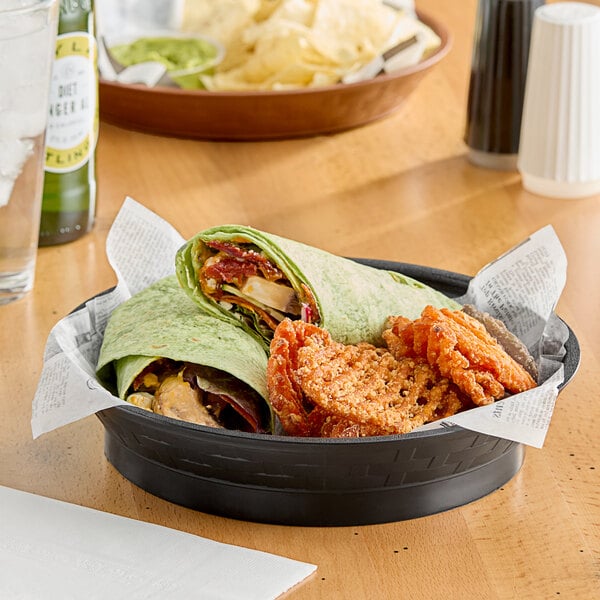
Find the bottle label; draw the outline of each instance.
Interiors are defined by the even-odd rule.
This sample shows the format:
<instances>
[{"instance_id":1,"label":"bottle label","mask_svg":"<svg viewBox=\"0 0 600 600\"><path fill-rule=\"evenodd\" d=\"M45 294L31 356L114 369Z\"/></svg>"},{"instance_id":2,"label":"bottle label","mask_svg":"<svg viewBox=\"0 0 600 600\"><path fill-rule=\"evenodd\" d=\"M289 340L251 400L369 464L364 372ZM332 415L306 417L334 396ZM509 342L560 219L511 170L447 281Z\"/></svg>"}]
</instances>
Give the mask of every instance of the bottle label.
<instances>
[{"instance_id":1,"label":"bottle label","mask_svg":"<svg viewBox=\"0 0 600 600\"><path fill-rule=\"evenodd\" d=\"M62 173L76 170L86 163L94 150L98 131L98 94L96 73L97 49L94 37L86 32L74 32L59 35L57 39L55 60L53 65L48 122L46 136L46 171L53 173Z\"/></svg>"}]
</instances>

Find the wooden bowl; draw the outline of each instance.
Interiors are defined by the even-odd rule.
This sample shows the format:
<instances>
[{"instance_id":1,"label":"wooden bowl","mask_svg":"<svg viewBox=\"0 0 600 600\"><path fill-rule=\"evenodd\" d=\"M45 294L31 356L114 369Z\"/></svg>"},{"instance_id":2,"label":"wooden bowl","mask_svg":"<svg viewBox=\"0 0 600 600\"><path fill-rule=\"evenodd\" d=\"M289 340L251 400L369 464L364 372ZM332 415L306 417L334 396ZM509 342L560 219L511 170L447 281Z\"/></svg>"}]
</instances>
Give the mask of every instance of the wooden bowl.
<instances>
[{"instance_id":1,"label":"wooden bowl","mask_svg":"<svg viewBox=\"0 0 600 600\"><path fill-rule=\"evenodd\" d=\"M233 140L259 140L291 138L337 132L366 124L386 116L397 110L425 76L451 49L451 36L444 26L429 16L419 12L419 18L436 32L442 43L435 53L417 65L363 82L289 91L212 92L163 87L151 88L141 85L127 85L100 80L100 116L107 122L127 128L156 134L187 138Z\"/></svg>"}]
</instances>

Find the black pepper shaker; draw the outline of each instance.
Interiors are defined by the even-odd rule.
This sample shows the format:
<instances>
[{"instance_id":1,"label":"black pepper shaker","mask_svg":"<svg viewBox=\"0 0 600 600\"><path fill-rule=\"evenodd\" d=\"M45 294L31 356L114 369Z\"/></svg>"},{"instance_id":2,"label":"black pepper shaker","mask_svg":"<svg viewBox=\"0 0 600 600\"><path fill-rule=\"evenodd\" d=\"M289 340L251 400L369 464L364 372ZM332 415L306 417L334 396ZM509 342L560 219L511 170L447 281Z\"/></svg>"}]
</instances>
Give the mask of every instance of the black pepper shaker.
<instances>
[{"instance_id":1,"label":"black pepper shaker","mask_svg":"<svg viewBox=\"0 0 600 600\"><path fill-rule=\"evenodd\" d=\"M544 4L544 0L479 0L477 11L468 99L465 141L469 148L469 160L476 165L501 170L516 170L531 32L535 9Z\"/></svg>"}]
</instances>

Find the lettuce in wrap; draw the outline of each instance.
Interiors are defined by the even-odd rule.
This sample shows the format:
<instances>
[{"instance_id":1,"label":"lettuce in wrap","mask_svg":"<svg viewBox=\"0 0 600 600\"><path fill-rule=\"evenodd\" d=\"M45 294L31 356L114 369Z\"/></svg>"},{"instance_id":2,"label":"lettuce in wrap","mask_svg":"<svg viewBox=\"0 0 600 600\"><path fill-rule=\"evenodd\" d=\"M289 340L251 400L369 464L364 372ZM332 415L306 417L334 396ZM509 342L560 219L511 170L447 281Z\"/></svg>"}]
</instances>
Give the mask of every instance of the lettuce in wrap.
<instances>
[{"instance_id":1,"label":"lettuce in wrap","mask_svg":"<svg viewBox=\"0 0 600 600\"><path fill-rule=\"evenodd\" d=\"M131 298L113 311L106 328L97 367L98 377L121 398L154 412L204 425L254 432L272 432L273 416L267 401L266 376L267 355L263 345L237 325L208 314L191 301L179 285L175 276L170 276L155 283Z\"/></svg>"},{"instance_id":2,"label":"lettuce in wrap","mask_svg":"<svg viewBox=\"0 0 600 600\"><path fill-rule=\"evenodd\" d=\"M176 273L181 285L195 302L206 311L238 323L268 344L278 323L286 317L303 320L328 330L335 341L348 344L364 341L379 345L386 317L399 314L410 319L416 319L427 304L454 309L460 308L459 304L435 290L411 278L394 272L376 269L304 244L245 226L237 225L222 225L198 233L179 250L176 257Z\"/></svg>"}]
</instances>

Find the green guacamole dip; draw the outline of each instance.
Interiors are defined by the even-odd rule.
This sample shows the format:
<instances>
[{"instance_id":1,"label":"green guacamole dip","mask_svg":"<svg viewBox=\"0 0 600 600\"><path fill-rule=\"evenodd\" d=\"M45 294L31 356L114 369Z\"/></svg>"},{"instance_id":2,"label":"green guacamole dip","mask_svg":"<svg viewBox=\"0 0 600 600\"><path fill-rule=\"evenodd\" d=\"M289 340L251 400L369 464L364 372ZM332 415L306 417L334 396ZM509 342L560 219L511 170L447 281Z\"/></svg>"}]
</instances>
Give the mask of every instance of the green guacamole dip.
<instances>
[{"instance_id":1,"label":"green guacamole dip","mask_svg":"<svg viewBox=\"0 0 600 600\"><path fill-rule=\"evenodd\" d=\"M166 67L169 74L182 87L203 87L197 75L205 69L212 67L219 51L215 45L206 40L199 38L182 38L162 36L160 37L142 37L131 43L115 45L110 48L110 52L116 60L126 67L139 63L153 61L160 62ZM177 73L194 69L192 76Z\"/></svg>"}]
</instances>

